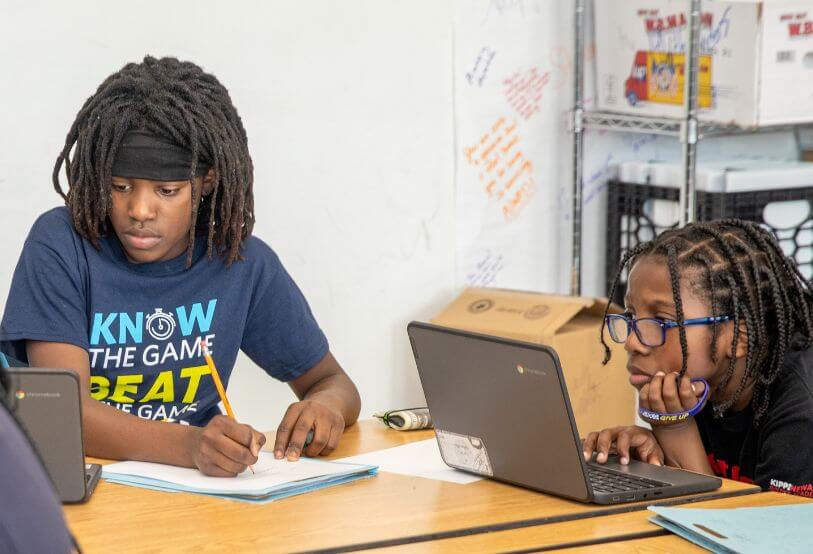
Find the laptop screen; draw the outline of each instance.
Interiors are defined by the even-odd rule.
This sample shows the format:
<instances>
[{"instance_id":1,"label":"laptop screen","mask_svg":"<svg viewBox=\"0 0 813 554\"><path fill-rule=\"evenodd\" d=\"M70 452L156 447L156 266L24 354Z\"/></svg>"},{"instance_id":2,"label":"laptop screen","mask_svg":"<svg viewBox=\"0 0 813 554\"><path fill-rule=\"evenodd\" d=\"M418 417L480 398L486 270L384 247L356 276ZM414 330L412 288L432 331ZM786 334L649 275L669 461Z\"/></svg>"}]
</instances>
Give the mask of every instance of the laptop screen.
<instances>
[{"instance_id":1,"label":"laptop screen","mask_svg":"<svg viewBox=\"0 0 813 554\"><path fill-rule=\"evenodd\" d=\"M11 399L15 415L33 443L54 483L62 502L79 502L85 497L85 466L82 439L80 390L78 378L75 373L65 370L12 367L8 372Z\"/></svg>"}]
</instances>

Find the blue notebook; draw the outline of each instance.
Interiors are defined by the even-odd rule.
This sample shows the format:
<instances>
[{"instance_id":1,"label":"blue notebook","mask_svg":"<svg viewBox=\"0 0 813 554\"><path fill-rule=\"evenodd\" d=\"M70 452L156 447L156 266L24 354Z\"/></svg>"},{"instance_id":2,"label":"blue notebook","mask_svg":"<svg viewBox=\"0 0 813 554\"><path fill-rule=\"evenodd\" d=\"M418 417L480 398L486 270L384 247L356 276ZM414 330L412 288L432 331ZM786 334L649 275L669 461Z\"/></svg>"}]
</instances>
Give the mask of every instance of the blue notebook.
<instances>
[{"instance_id":1,"label":"blue notebook","mask_svg":"<svg viewBox=\"0 0 813 554\"><path fill-rule=\"evenodd\" d=\"M110 482L168 492L186 492L253 503L264 503L373 476L378 471L375 466L334 462L305 458L292 462L274 459L273 454L261 451L258 463L253 466L253 472L248 470L233 478L209 477L194 469L144 462L120 462L104 466L102 477Z\"/></svg>"},{"instance_id":2,"label":"blue notebook","mask_svg":"<svg viewBox=\"0 0 813 554\"><path fill-rule=\"evenodd\" d=\"M787 553L813 553L813 542L810 531L813 526L813 502L780 506L728 509L695 509L652 506L648 509L656 514L650 521L712 552L719 553L741 552L746 553L782 552Z\"/></svg>"}]
</instances>

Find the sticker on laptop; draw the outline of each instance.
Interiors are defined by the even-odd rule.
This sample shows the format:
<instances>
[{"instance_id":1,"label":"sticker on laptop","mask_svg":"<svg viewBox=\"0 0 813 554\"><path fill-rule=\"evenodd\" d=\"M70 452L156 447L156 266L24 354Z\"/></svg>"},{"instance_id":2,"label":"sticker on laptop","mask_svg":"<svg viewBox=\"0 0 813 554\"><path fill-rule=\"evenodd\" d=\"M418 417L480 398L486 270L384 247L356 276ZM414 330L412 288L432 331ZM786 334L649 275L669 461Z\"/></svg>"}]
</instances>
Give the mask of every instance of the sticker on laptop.
<instances>
[{"instance_id":1,"label":"sticker on laptop","mask_svg":"<svg viewBox=\"0 0 813 554\"><path fill-rule=\"evenodd\" d=\"M480 438L463 435L437 429L436 434L442 457L447 465L483 475L493 476L492 466L484 443Z\"/></svg>"}]
</instances>

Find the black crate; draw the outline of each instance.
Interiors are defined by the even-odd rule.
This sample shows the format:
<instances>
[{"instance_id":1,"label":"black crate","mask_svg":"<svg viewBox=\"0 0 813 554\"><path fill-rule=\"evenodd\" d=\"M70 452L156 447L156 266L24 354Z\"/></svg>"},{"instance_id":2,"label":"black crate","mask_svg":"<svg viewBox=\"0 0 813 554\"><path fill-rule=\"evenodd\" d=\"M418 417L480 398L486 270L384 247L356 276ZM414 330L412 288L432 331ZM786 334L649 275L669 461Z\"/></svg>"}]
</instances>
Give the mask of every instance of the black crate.
<instances>
[{"instance_id":1,"label":"black crate","mask_svg":"<svg viewBox=\"0 0 813 554\"><path fill-rule=\"evenodd\" d=\"M792 188L781 188L744 192L716 192L696 191L697 220L703 221L732 217L757 222L774 233L786 254L796 261L803 275L810 279L813 274L813 186ZM679 202L679 190L675 188L629 183L613 180L608 184L608 223L606 270L606 294L608 295L621 258L628 249L655 236L665 230L676 227L677 223L660 226L645 212L647 202L661 200ZM770 224L765 219L765 207L771 204L790 201L808 201L807 216L802 221L791 222L785 227ZM613 299L622 306L626 285L626 271L620 281Z\"/></svg>"}]
</instances>

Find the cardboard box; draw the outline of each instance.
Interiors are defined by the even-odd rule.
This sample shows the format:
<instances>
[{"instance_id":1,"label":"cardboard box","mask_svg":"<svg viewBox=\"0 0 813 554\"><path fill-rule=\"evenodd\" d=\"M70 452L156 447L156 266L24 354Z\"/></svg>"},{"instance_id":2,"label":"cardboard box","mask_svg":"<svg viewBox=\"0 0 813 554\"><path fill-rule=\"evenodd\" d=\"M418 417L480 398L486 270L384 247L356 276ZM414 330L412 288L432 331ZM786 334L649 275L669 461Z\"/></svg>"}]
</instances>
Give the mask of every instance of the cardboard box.
<instances>
[{"instance_id":1,"label":"cardboard box","mask_svg":"<svg viewBox=\"0 0 813 554\"><path fill-rule=\"evenodd\" d=\"M731 0L724 2L706 2L702 3L698 88L698 105L701 120L738 124L745 127L813 121L813 0ZM689 17L687 0L626 0L622 2L599 0L595 2L595 18L597 105L600 110L648 116L683 117L685 54Z\"/></svg>"},{"instance_id":2,"label":"cardboard box","mask_svg":"<svg viewBox=\"0 0 813 554\"><path fill-rule=\"evenodd\" d=\"M496 289L468 288L431 321L439 325L548 345L555 349L561 361L566 382L579 432L582 437L591 431L617 425L631 425L635 423L636 400L634 388L629 384L626 366L627 357L622 345L608 342L613 350L613 358L607 366L602 365L604 353L598 336L606 300L580 297L573 297Z\"/></svg>"}]
</instances>

